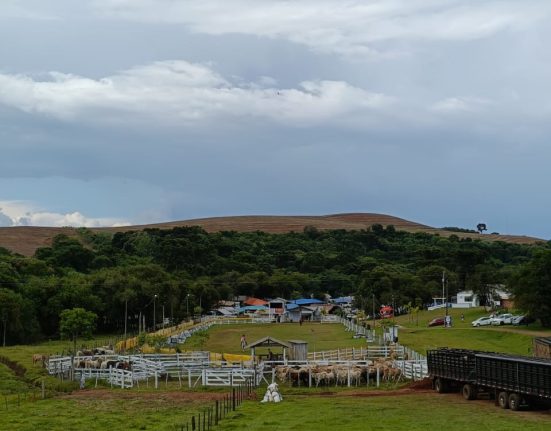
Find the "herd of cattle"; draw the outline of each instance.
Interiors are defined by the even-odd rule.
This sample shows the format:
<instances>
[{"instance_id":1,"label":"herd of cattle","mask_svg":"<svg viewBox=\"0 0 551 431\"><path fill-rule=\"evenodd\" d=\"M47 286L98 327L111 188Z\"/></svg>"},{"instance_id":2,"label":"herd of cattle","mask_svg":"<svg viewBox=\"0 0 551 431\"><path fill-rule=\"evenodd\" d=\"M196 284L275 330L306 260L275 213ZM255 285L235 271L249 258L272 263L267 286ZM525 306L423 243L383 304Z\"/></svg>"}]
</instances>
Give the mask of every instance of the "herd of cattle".
<instances>
[{"instance_id":1,"label":"herd of cattle","mask_svg":"<svg viewBox=\"0 0 551 431\"><path fill-rule=\"evenodd\" d=\"M389 382L397 382L403 377L400 369L395 367L391 359L378 358L365 365L355 365L351 366L345 365L283 366L276 367L276 375L279 381L301 386L307 386L315 383L315 386L323 385L327 386L332 385L347 385L349 381L351 385L357 385L378 379Z\"/></svg>"},{"instance_id":2,"label":"herd of cattle","mask_svg":"<svg viewBox=\"0 0 551 431\"><path fill-rule=\"evenodd\" d=\"M127 370L131 370L131 362L111 359L108 355L115 355L115 352L111 346L104 346L88 350L78 350L74 358L73 365L74 368L96 369L105 369L114 368ZM33 354L32 359L34 365L39 365L46 367L50 358L50 355L38 354Z\"/></svg>"}]
</instances>

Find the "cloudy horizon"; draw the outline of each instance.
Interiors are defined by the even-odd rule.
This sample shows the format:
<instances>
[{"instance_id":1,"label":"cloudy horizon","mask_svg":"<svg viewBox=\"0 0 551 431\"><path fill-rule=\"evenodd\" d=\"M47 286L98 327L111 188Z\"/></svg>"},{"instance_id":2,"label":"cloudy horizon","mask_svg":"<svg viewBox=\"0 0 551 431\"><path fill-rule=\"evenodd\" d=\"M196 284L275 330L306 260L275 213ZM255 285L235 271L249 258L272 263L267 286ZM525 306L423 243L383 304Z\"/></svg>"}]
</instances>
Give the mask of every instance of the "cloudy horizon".
<instances>
[{"instance_id":1,"label":"cloudy horizon","mask_svg":"<svg viewBox=\"0 0 551 431\"><path fill-rule=\"evenodd\" d=\"M216 216L249 215L315 215L356 212L384 213L433 226L456 226L473 229L481 221L493 232L551 238L551 208L545 198L551 149L547 143L551 106L548 97L551 56L545 46L551 32L546 23L551 15L551 4L545 1L403 0L338 1L330 0L192 0L180 3L169 0L101 0L73 1L5 0L0 6L0 38L11 43L0 44L0 226L33 225L64 226L121 226Z\"/></svg>"}]
</instances>

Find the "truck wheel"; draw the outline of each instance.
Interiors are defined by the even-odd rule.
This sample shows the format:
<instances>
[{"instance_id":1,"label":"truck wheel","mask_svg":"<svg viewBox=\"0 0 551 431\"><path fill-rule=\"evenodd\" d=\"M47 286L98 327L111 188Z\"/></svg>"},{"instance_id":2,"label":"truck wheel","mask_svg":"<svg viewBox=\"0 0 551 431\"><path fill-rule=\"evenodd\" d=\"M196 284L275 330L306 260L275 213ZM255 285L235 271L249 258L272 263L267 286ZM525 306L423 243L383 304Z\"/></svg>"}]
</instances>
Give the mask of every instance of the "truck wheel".
<instances>
[{"instance_id":1,"label":"truck wheel","mask_svg":"<svg viewBox=\"0 0 551 431\"><path fill-rule=\"evenodd\" d=\"M477 398L476 388L473 385L469 384L464 384L462 387L462 394L465 400L473 400Z\"/></svg>"},{"instance_id":2,"label":"truck wheel","mask_svg":"<svg viewBox=\"0 0 551 431\"><path fill-rule=\"evenodd\" d=\"M518 394L514 393L510 393L508 399L509 406L511 410L515 411L519 410L520 407L519 406L521 401L521 397Z\"/></svg>"},{"instance_id":3,"label":"truck wheel","mask_svg":"<svg viewBox=\"0 0 551 431\"><path fill-rule=\"evenodd\" d=\"M498 395L497 401L499 406L503 409L505 409L509 408L508 397L508 396L507 392L500 392Z\"/></svg>"},{"instance_id":4,"label":"truck wheel","mask_svg":"<svg viewBox=\"0 0 551 431\"><path fill-rule=\"evenodd\" d=\"M439 393L445 393L447 390L447 385L445 380L440 378L436 378L434 382L434 389Z\"/></svg>"}]
</instances>

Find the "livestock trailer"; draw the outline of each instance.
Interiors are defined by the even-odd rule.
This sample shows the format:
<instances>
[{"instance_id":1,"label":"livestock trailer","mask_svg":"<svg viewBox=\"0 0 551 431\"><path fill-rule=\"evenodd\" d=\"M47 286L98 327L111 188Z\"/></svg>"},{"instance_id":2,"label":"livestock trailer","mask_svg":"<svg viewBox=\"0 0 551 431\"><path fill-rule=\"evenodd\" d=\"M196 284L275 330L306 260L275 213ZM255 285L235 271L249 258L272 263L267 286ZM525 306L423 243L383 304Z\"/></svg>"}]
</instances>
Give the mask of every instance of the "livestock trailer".
<instances>
[{"instance_id":1,"label":"livestock trailer","mask_svg":"<svg viewBox=\"0 0 551 431\"><path fill-rule=\"evenodd\" d=\"M496 353L457 349L442 348L428 351L427 362L429 375L433 382L433 388L440 393L459 389L466 400L476 399L479 394L486 393L495 398L496 404L503 408L510 408L517 411L521 406L529 406L551 408L551 360L547 359L518 356Z\"/></svg>"}]
</instances>

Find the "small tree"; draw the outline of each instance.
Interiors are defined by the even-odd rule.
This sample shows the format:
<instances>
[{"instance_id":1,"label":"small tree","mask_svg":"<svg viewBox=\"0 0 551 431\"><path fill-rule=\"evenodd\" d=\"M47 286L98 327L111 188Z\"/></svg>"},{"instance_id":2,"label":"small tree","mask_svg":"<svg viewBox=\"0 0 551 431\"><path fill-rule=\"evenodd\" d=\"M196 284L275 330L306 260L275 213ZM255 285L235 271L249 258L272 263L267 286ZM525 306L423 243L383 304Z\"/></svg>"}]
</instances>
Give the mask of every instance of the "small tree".
<instances>
[{"instance_id":1,"label":"small tree","mask_svg":"<svg viewBox=\"0 0 551 431\"><path fill-rule=\"evenodd\" d=\"M477 231L481 234L488 229L485 223L480 223L478 224L477 225Z\"/></svg>"},{"instance_id":2,"label":"small tree","mask_svg":"<svg viewBox=\"0 0 551 431\"><path fill-rule=\"evenodd\" d=\"M75 308L71 309L67 309L62 311L60 315L60 332L62 337L73 339L73 351L76 355L76 346L78 337L83 337L88 338L92 336L92 332L95 328L95 322L98 316L94 313L81 308Z\"/></svg>"}]
</instances>

